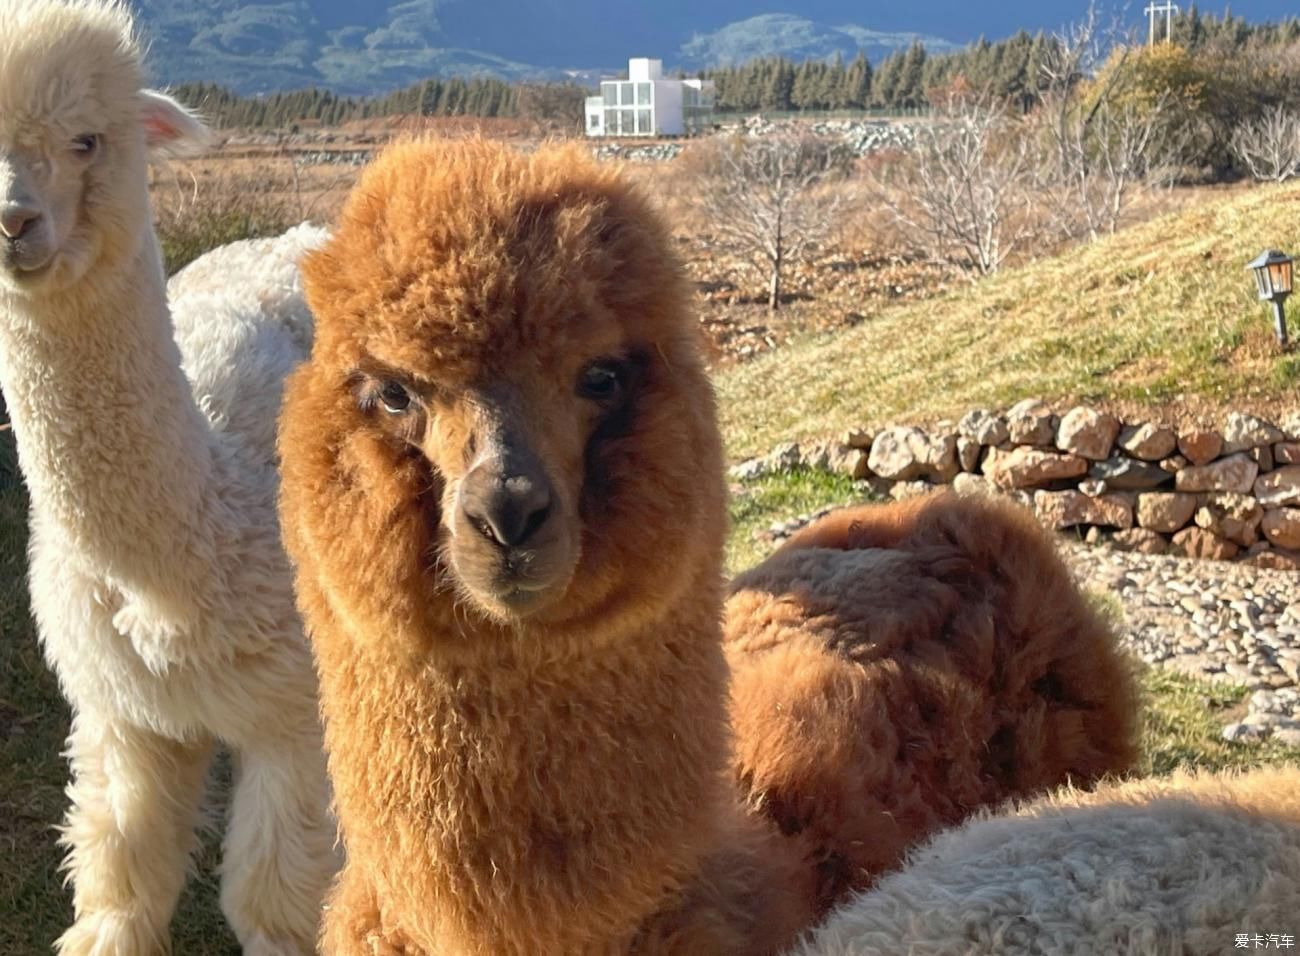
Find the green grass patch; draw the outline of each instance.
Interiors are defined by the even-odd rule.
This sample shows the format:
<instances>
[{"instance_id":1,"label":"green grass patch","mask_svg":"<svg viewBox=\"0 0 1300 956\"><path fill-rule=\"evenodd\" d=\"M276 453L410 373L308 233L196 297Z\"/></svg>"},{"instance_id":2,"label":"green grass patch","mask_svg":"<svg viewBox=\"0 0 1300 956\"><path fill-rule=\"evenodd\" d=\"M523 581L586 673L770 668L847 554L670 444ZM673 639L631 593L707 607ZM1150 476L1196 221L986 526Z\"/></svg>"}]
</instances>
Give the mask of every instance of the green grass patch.
<instances>
[{"instance_id":1,"label":"green grass patch","mask_svg":"<svg viewBox=\"0 0 1300 956\"><path fill-rule=\"evenodd\" d=\"M733 574L756 563L775 546L771 543L758 540L755 535L777 521L809 513L829 505L844 505L867 499L865 489L850 479L804 468L798 468L734 486L730 504L731 531L726 551L726 566L728 574Z\"/></svg>"}]
</instances>

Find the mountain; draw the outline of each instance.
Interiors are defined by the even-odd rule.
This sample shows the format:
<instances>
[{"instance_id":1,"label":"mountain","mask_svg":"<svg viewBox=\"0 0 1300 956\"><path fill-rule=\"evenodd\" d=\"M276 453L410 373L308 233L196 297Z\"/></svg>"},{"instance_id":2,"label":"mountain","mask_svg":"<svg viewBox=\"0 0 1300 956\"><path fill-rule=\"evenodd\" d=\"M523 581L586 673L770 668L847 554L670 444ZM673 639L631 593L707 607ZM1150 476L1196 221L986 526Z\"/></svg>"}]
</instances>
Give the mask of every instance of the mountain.
<instances>
[{"instance_id":1,"label":"mountain","mask_svg":"<svg viewBox=\"0 0 1300 956\"><path fill-rule=\"evenodd\" d=\"M830 58L838 53L850 59L861 49L874 63L901 47L905 48L920 40L932 54L947 52L960 48L960 44L935 36L911 32L882 32L855 25L831 26L788 14L765 14L729 24L709 34L697 34L680 47L678 59L681 65L691 69L740 63L754 58L779 54L798 60Z\"/></svg>"},{"instance_id":2,"label":"mountain","mask_svg":"<svg viewBox=\"0 0 1300 956\"><path fill-rule=\"evenodd\" d=\"M253 3L246 0L129 0L139 13L157 82L213 81L245 94L317 85L350 94L383 92L432 75L494 75L511 79L588 78L622 69L630 55L660 57L667 67L699 68L775 53L800 58L855 54L861 47L873 61L920 38L934 52L969 42L981 35L1002 37L1021 29L1053 29L1082 15L1086 0L1012 0L996 5L973 4L967 0L926 0L922 3L900 4L854 0L781 0L780 10L756 9L753 0L658 0L653 4L597 0L375 0L367 5L348 0L285 0ZM1248 0L1234 4L1233 12L1254 19L1278 18L1290 12L1290 0Z\"/></svg>"}]
</instances>

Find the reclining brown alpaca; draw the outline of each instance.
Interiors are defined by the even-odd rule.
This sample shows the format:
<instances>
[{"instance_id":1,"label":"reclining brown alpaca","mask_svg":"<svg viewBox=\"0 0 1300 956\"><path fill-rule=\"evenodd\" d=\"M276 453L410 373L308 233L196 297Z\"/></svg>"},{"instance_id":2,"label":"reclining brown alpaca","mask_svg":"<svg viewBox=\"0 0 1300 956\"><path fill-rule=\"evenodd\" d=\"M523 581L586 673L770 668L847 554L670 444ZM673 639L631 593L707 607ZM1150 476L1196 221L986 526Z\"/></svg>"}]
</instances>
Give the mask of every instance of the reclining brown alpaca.
<instances>
[{"instance_id":1,"label":"reclining brown alpaca","mask_svg":"<svg viewBox=\"0 0 1300 956\"><path fill-rule=\"evenodd\" d=\"M768 560L734 580L726 607L726 652L732 665L734 768L753 805L767 811L783 833L800 836L818 865L820 908L899 864L904 852L937 829L956 824L981 807L1046 789L1069 778L1081 784L1128 768L1135 755L1136 688L1107 628L1082 598L1049 540L1027 511L993 500L940 495L891 506L869 506L836 512L797 535Z\"/></svg>"},{"instance_id":2,"label":"reclining brown alpaca","mask_svg":"<svg viewBox=\"0 0 1300 956\"><path fill-rule=\"evenodd\" d=\"M576 150L544 149L529 158L485 143L391 147L363 176L330 243L306 264L307 291L318 320L314 352L289 385L282 427L284 529L317 658L330 764L348 860L324 917L326 954L757 954L781 951L814 918L828 854L853 851L782 833L767 814L777 788L765 781L757 813L729 775L728 676L721 631L725 491L715 411L683 280L667 231L635 190ZM1123 764L1130 746L1127 726L1118 718L1112 760L1094 756L1108 741L1064 739L1052 744L1090 754L1038 765L1057 777L1003 775L987 796L1053 783L1067 767L1086 773ZM958 584L918 582L919 595L983 595L962 560L920 549L894 568L947 575ZM1108 659L1114 654L1100 630L1080 636L1082 649ZM953 715L928 713L929 733L957 736ZM741 742L742 766L772 770L752 742ZM953 640L992 640L988 629L952 627ZM879 665L924 670L936 653ZM1073 593L1060 612L1064 628L1081 606ZM767 729L762 713L741 707L747 725ZM1072 708L1047 681L1048 707ZM797 617L788 622L792 642L809 640ZM847 832L856 832L859 809L845 808ZM827 654L812 647L809 666L823 666ZM1035 702L1020 700L1027 721L1037 715ZM871 588L848 573L839 586ZM802 756L778 750L776 764ZM835 772L863 773L841 760Z\"/></svg>"}]
</instances>

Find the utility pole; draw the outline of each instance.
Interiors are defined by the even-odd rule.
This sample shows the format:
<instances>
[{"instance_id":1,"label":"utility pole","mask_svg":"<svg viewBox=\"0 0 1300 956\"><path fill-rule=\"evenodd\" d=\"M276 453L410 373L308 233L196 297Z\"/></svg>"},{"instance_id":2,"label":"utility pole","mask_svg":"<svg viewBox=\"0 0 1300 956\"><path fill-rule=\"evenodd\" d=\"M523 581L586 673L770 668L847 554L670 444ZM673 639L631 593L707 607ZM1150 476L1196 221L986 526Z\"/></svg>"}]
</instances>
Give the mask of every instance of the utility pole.
<instances>
[{"instance_id":1,"label":"utility pole","mask_svg":"<svg viewBox=\"0 0 1300 956\"><path fill-rule=\"evenodd\" d=\"M1152 2L1143 10L1149 16L1149 45L1153 47L1156 43L1157 30L1156 26L1157 16L1163 14L1165 18L1165 42L1170 42L1172 35L1172 18L1173 14L1180 12L1180 8L1170 0L1165 0L1161 3Z\"/></svg>"}]
</instances>

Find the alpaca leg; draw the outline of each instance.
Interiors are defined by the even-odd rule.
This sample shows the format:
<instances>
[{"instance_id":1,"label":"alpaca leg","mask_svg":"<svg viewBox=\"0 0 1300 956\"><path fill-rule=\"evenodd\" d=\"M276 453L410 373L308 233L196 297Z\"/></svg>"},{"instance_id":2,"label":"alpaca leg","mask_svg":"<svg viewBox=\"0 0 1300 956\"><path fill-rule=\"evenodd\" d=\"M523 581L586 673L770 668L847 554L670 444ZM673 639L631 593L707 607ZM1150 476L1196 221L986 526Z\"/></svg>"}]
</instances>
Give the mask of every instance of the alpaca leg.
<instances>
[{"instance_id":1,"label":"alpaca leg","mask_svg":"<svg viewBox=\"0 0 1300 956\"><path fill-rule=\"evenodd\" d=\"M72 802L61 840L69 849L65 864L73 888L75 921L55 945L60 956L153 956L170 952L169 923L186 877L212 745L209 741L182 743L115 721L82 714L75 717L68 747L72 776L69 792Z\"/></svg>"},{"instance_id":2,"label":"alpaca leg","mask_svg":"<svg viewBox=\"0 0 1300 956\"><path fill-rule=\"evenodd\" d=\"M222 907L247 956L307 956L314 955L323 897L338 865L323 752L313 736L302 743L275 749L245 750L235 754L235 781L222 865Z\"/></svg>"}]
</instances>

